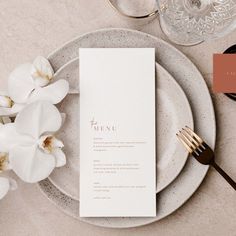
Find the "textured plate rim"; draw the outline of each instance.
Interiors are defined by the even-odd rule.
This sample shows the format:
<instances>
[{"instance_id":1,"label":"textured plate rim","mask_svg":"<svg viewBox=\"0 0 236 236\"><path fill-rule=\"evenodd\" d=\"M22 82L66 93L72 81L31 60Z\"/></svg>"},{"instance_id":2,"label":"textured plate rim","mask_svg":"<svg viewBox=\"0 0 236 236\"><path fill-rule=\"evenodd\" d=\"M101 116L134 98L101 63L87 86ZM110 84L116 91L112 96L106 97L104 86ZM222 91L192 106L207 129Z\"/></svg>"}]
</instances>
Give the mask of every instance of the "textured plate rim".
<instances>
[{"instance_id":1,"label":"textured plate rim","mask_svg":"<svg viewBox=\"0 0 236 236\"><path fill-rule=\"evenodd\" d=\"M122 31L127 32L134 33L137 35L139 34L150 38L156 41L156 42L160 42L170 48L177 53L188 62L193 66L201 78L202 76L202 81L203 85L208 92L209 100L209 102L211 106L211 110L213 126L214 130L212 130L212 146L213 150L215 148L216 140L216 122L213 102L208 88L204 79L202 75L193 62L185 55L179 50L172 45L159 38L144 32L142 32L135 30L124 28L105 28L93 31L92 31L73 38L65 43L59 48L56 49L49 54L48 57L49 61L53 55L61 50L65 47L68 46L75 41L78 40L95 33L113 31ZM210 167L206 166L203 171L202 178L196 186L195 190L183 201L181 203L178 208L166 214L158 219L154 218L149 221L142 224L132 224L132 226L124 226L120 227L114 226L108 226L111 228L127 228L138 227L146 225L151 223L156 222L168 216L184 205L192 196L198 189L201 184L205 178L206 175L209 168ZM57 205L40 186L39 182L39 187L40 189L48 199L54 203L58 208L59 209L66 213L66 214L71 215L71 214ZM88 222L90 221L83 220L84 222L102 227L107 228L107 226L99 224ZM47 179L43 181L49 182L51 182Z\"/></svg>"}]
</instances>

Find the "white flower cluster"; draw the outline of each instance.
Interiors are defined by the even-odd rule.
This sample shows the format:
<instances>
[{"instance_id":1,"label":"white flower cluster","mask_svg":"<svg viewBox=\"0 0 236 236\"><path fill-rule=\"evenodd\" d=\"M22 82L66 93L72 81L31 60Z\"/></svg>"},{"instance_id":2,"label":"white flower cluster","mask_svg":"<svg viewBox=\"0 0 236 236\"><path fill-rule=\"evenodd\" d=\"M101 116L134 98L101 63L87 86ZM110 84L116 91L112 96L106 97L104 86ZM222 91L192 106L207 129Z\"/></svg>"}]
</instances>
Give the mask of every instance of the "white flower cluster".
<instances>
[{"instance_id":1,"label":"white flower cluster","mask_svg":"<svg viewBox=\"0 0 236 236\"><path fill-rule=\"evenodd\" d=\"M35 183L48 177L55 167L59 167L65 165L66 161L66 157L62 150L64 144L54 136L62 124L63 116L53 104L57 104L63 100L69 91L69 83L65 80L60 80L54 81L54 72L50 63L46 58L39 56L32 63L23 64L17 67L10 75L8 81L8 92L0 92L0 185L0 199L4 197L8 191L16 189L16 182L12 179L2 175L12 169L24 182ZM13 123L9 117L15 117Z\"/></svg>"}]
</instances>

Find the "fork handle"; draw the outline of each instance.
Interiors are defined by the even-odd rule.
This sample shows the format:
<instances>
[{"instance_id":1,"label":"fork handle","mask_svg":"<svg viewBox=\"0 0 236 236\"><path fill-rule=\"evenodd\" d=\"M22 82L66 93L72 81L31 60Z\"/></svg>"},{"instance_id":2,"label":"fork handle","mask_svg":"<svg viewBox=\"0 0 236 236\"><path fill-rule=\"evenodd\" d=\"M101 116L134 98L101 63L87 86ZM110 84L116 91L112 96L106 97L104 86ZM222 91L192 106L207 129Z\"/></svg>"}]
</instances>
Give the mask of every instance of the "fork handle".
<instances>
[{"instance_id":1,"label":"fork handle","mask_svg":"<svg viewBox=\"0 0 236 236\"><path fill-rule=\"evenodd\" d=\"M234 189L236 192L236 182L230 177L226 174L227 173L223 171L223 169L214 162L213 161L212 166L217 170L218 174L219 172L223 178L224 176L224 178Z\"/></svg>"}]
</instances>

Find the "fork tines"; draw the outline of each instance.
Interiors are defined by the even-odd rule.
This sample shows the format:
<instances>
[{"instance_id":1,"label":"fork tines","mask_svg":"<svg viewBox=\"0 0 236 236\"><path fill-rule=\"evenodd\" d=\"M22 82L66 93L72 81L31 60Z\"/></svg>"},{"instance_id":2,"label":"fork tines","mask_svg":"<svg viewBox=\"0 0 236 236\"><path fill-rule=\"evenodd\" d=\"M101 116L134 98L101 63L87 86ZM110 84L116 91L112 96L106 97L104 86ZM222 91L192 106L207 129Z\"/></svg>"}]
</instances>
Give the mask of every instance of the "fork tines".
<instances>
[{"instance_id":1,"label":"fork tines","mask_svg":"<svg viewBox=\"0 0 236 236\"><path fill-rule=\"evenodd\" d=\"M193 153L197 154L197 155L205 149L204 145L204 141L190 128L187 126L184 127L186 128L183 128L176 134L180 141L181 141L188 151L188 152L192 154Z\"/></svg>"},{"instance_id":2,"label":"fork tines","mask_svg":"<svg viewBox=\"0 0 236 236\"><path fill-rule=\"evenodd\" d=\"M196 133L187 126L184 127L186 128L183 128L176 134L179 139L184 145L189 152L196 160L202 164L206 165L210 165L214 167L231 186L236 190L236 182L223 170L217 164L215 161L215 157L214 152Z\"/></svg>"}]
</instances>

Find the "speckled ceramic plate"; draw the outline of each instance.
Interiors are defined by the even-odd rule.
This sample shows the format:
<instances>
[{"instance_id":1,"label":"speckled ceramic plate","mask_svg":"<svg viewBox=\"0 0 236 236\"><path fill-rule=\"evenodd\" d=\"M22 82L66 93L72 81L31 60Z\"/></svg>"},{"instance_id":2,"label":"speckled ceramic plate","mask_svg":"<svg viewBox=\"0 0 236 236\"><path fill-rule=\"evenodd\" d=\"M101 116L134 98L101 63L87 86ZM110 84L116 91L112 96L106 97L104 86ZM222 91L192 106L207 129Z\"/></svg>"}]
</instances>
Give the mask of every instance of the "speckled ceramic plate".
<instances>
[{"instance_id":1,"label":"speckled ceramic plate","mask_svg":"<svg viewBox=\"0 0 236 236\"><path fill-rule=\"evenodd\" d=\"M106 29L89 33L71 41L50 55L49 59L55 70L56 71L71 60L79 56L79 47L86 47L152 47L156 48L156 61L160 64L173 76L185 92L187 96L191 106L193 114L195 126L195 131L206 140L209 145L214 149L216 133L215 120L213 107L210 95L204 80L200 73L191 61L179 51L169 44L159 39L147 34L136 31L124 29ZM207 173L208 167L200 164L194 158L188 158L186 164L181 172L174 181L157 195L157 216L152 218L81 218L81 220L92 224L105 227L124 228L144 225L159 220L172 213L189 199L199 186ZM39 183L41 190L46 194L49 199L62 209L66 213L79 219L79 205L77 200L71 198L64 194L47 179ZM80 187L75 184L75 189Z\"/></svg>"},{"instance_id":2,"label":"speckled ceramic plate","mask_svg":"<svg viewBox=\"0 0 236 236\"><path fill-rule=\"evenodd\" d=\"M182 89L165 69L157 63L156 65L157 93L157 166L157 179L156 181L157 185L156 189L157 193L163 189L174 180L183 168L188 156L188 152L184 149L175 136L176 131L187 125L193 128L193 120L190 106L186 97ZM76 93L73 95L68 95L59 106L60 111L67 114L67 118L62 129L58 135L63 141L65 145L65 151L67 158L67 165L61 168L56 168L49 178L52 183L65 194L76 200L79 200L79 189L74 187L79 185L79 155L78 142L79 118L78 114L79 106L78 102L79 98L78 91L79 93L79 58L77 58L64 65L55 74L55 80L60 79L67 78L70 84L71 91Z\"/></svg>"}]
</instances>

